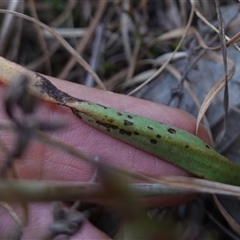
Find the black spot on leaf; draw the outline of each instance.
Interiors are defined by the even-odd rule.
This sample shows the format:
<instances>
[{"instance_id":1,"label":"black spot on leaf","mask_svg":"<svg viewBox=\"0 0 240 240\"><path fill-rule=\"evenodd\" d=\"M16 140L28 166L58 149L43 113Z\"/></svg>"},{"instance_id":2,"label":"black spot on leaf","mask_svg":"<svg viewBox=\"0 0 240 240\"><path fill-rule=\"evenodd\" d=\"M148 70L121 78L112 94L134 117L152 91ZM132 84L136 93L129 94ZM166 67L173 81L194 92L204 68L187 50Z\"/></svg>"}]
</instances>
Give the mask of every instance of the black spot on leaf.
<instances>
[{"instance_id":1,"label":"black spot on leaf","mask_svg":"<svg viewBox=\"0 0 240 240\"><path fill-rule=\"evenodd\" d=\"M132 132L130 131L128 131L124 129L119 129L119 133L123 135L131 136L132 134Z\"/></svg>"},{"instance_id":2,"label":"black spot on leaf","mask_svg":"<svg viewBox=\"0 0 240 240\"><path fill-rule=\"evenodd\" d=\"M100 121L96 121L96 123L108 129L118 129L118 126L108 123Z\"/></svg>"},{"instance_id":3,"label":"black spot on leaf","mask_svg":"<svg viewBox=\"0 0 240 240\"><path fill-rule=\"evenodd\" d=\"M124 120L124 125L127 126L132 126L133 124L133 122L126 120Z\"/></svg>"},{"instance_id":4,"label":"black spot on leaf","mask_svg":"<svg viewBox=\"0 0 240 240\"><path fill-rule=\"evenodd\" d=\"M172 128L170 128L169 127L168 132L172 134L176 134L176 130Z\"/></svg>"}]
</instances>

